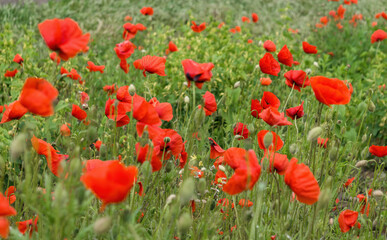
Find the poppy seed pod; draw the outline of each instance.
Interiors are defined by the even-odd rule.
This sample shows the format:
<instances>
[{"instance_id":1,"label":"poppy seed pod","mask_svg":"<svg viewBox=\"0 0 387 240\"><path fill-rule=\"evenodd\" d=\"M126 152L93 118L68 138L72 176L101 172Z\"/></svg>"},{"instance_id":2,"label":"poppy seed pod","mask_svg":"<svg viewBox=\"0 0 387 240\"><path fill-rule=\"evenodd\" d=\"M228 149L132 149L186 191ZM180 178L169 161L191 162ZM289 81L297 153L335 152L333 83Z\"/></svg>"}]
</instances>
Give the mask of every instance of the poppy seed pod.
<instances>
[{"instance_id":1,"label":"poppy seed pod","mask_svg":"<svg viewBox=\"0 0 387 240\"><path fill-rule=\"evenodd\" d=\"M263 142L266 149L270 149L268 148L272 145L273 139L273 134L269 131L264 137Z\"/></svg>"},{"instance_id":2,"label":"poppy seed pod","mask_svg":"<svg viewBox=\"0 0 387 240\"><path fill-rule=\"evenodd\" d=\"M178 227L179 232L184 233L190 228L192 224L192 220L190 214L186 213L183 213L179 219L177 225L177 229Z\"/></svg>"},{"instance_id":3,"label":"poppy seed pod","mask_svg":"<svg viewBox=\"0 0 387 240\"><path fill-rule=\"evenodd\" d=\"M107 217L103 217L96 220L93 226L94 231L97 235L105 233L109 231L111 227L112 223L112 220L110 216L105 216Z\"/></svg>"},{"instance_id":4,"label":"poppy seed pod","mask_svg":"<svg viewBox=\"0 0 387 240\"><path fill-rule=\"evenodd\" d=\"M320 135L322 134L323 130L321 127L316 127L312 129L309 132L307 137L308 141L315 142Z\"/></svg>"},{"instance_id":5,"label":"poppy seed pod","mask_svg":"<svg viewBox=\"0 0 387 240\"><path fill-rule=\"evenodd\" d=\"M132 84L130 84L128 91L131 96L134 96L136 92L136 87Z\"/></svg>"},{"instance_id":6,"label":"poppy seed pod","mask_svg":"<svg viewBox=\"0 0 387 240\"><path fill-rule=\"evenodd\" d=\"M189 201L194 197L194 189L195 187L193 178L187 178L183 183L180 189L179 195L180 197L180 201L181 205L183 205Z\"/></svg>"},{"instance_id":7,"label":"poppy seed pod","mask_svg":"<svg viewBox=\"0 0 387 240\"><path fill-rule=\"evenodd\" d=\"M368 105L368 111L373 112L374 112L376 108L375 104L371 101L370 101Z\"/></svg>"}]
</instances>

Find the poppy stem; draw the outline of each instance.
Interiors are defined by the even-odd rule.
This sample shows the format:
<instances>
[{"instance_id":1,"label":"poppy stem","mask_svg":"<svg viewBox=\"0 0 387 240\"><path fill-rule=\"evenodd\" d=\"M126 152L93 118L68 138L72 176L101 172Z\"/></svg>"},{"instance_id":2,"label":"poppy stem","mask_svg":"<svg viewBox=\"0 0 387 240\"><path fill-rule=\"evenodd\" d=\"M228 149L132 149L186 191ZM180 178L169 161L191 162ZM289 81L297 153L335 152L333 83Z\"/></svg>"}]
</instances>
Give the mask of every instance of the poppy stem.
<instances>
[{"instance_id":1,"label":"poppy stem","mask_svg":"<svg viewBox=\"0 0 387 240\"><path fill-rule=\"evenodd\" d=\"M196 88L193 84L192 89L193 87L192 92L192 98L193 106L192 111L194 111L196 103L195 102L195 95L196 97L195 90Z\"/></svg>"}]
</instances>

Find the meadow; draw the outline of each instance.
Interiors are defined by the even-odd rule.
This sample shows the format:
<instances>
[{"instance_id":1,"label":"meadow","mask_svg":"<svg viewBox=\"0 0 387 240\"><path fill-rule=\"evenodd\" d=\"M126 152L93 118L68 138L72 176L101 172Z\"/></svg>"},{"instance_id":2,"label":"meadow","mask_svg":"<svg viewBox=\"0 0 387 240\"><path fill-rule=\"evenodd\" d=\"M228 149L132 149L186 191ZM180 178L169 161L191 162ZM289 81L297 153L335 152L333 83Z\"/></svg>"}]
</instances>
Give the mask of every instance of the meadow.
<instances>
[{"instance_id":1,"label":"meadow","mask_svg":"<svg viewBox=\"0 0 387 240\"><path fill-rule=\"evenodd\" d=\"M284 0L188 1L59 0L41 4L30 2L0 5L0 119L0 237L6 239L318 239L387 239L387 145L387 100L386 96L387 62L387 2L372 0L290 1Z\"/></svg>"}]
</instances>

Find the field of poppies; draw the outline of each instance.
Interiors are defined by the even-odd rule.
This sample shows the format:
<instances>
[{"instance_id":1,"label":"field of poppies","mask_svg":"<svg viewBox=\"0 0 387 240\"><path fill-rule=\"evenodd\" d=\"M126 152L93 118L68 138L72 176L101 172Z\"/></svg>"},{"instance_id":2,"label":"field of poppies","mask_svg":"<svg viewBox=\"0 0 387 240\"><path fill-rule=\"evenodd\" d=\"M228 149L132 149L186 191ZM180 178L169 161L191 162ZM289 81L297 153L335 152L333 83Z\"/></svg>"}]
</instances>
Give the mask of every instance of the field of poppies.
<instances>
[{"instance_id":1,"label":"field of poppies","mask_svg":"<svg viewBox=\"0 0 387 240\"><path fill-rule=\"evenodd\" d=\"M387 91L387 4L376 0L271 1L261 0L239 0L234 2L219 0L189 2L185 1L61 0L38 5L32 2L0 6L0 113L0 237L6 239L315 239L386 239L387 231Z\"/></svg>"}]
</instances>

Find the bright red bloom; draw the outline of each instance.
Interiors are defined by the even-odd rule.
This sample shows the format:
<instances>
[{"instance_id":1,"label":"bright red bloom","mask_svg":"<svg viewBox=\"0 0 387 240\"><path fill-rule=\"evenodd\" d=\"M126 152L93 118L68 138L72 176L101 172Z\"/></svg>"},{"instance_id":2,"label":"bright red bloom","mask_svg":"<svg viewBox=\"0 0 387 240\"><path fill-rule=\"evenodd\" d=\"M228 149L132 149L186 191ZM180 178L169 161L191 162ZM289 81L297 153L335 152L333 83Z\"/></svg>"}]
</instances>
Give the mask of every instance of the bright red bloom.
<instances>
[{"instance_id":1,"label":"bright red bloom","mask_svg":"<svg viewBox=\"0 0 387 240\"><path fill-rule=\"evenodd\" d=\"M356 223L358 226L358 228L360 228L360 224L357 222L358 216L358 212L347 209L341 212L338 218L339 225L342 233L348 232L352 227L354 227Z\"/></svg>"},{"instance_id":2,"label":"bright red bloom","mask_svg":"<svg viewBox=\"0 0 387 240\"><path fill-rule=\"evenodd\" d=\"M58 66L61 60L59 56L58 56L56 52L52 52L49 56L51 60L57 63Z\"/></svg>"},{"instance_id":3,"label":"bright red bloom","mask_svg":"<svg viewBox=\"0 0 387 240\"><path fill-rule=\"evenodd\" d=\"M149 102L155 109L158 115L161 120L168 121L172 120L173 116L173 111L172 106L170 103L166 102L160 103L155 96Z\"/></svg>"},{"instance_id":4,"label":"bright red bloom","mask_svg":"<svg viewBox=\"0 0 387 240\"><path fill-rule=\"evenodd\" d=\"M125 23L123 26L124 30L123 35L123 39L128 40L134 38L138 31L143 31L147 29L145 26L139 23L135 24L129 23Z\"/></svg>"},{"instance_id":5,"label":"bright red bloom","mask_svg":"<svg viewBox=\"0 0 387 240\"><path fill-rule=\"evenodd\" d=\"M254 23L258 22L259 18L257 14L256 13L252 13L252 19Z\"/></svg>"},{"instance_id":6,"label":"bright red bloom","mask_svg":"<svg viewBox=\"0 0 387 240\"><path fill-rule=\"evenodd\" d=\"M6 69L6 74L5 72L4 77L13 77L17 74L18 70L19 69L15 69L11 71L7 70Z\"/></svg>"},{"instance_id":7,"label":"bright red bloom","mask_svg":"<svg viewBox=\"0 0 387 240\"><path fill-rule=\"evenodd\" d=\"M276 50L276 45L271 40L267 40L263 43L263 47L264 47L266 51L271 52L275 52Z\"/></svg>"},{"instance_id":8,"label":"bright red bloom","mask_svg":"<svg viewBox=\"0 0 387 240\"><path fill-rule=\"evenodd\" d=\"M118 101L114 99L109 98L106 102L105 107L105 115L110 119L116 122L116 127L120 127L129 124L130 120L129 115L125 114L131 110L131 105L127 103ZM118 102L116 105L116 101Z\"/></svg>"},{"instance_id":9,"label":"bright red bloom","mask_svg":"<svg viewBox=\"0 0 387 240\"><path fill-rule=\"evenodd\" d=\"M250 19L248 17L244 16L243 15L241 19L243 23L244 22L250 23Z\"/></svg>"},{"instance_id":10,"label":"bright red bloom","mask_svg":"<svg viewBox=\"0 0 387 240\"><path fill-rule=\"evenodd\" d=\"M123 86L119 88L116 92L117 92L116 96L117 100L120 100L118 101L129 103L131 105L132 101L132 97L129 93L129 86Z\"/></svg>"},{"instance_id":11,"label":"bright red bloom","mask_svg":"<svg viewBox=\"0 0 387 240\"><path fill-rule=\"evenodd\" d=\"M176 45L171 41L170 41L168 45L168 48L170 52L174 52L178 51L178 49Z\"/></svg>"},{"instance_id":12,"label":"bright red bloom","mask_svg":"<svg viewBox=\"0 0 387 240\"><path fill-rule=\"evenodd\" d=\"M291 67L293 63L293 57L291 53L287 47L287 45L284 45L284 46L279 52L277 56L278 57L278 61L287 66Z\"/></svg>"},{"instance_id":13,"label":"bright red bloom","mask_svg":"<svg viewBox=\"0 0 387 240\"><path fill-rule=\"evenodd\" d=\"M327 148L327 143L329 139L329 138L324 139L319 137L318 136L317 143L320 147Z\"/></svg>"},{"instance_id":14,"label":"bright red bloom","mask_svg":"<svg viewBox=\"0 0 387 240\"><path fill-rule=\"evenodd\" d=\"M220 147L213 139L209 137L208 139L209 139L211 151L210 149L210 159L215 159L224 155L225 151L225 150Z\"/></svg>"},{"instance_id":15,"label":"bright red bloom","mask_svg":"<svg viewBox=\"0 0 387 240\"><path fill-rule=\"evenodd\" d=\"M105 65L98 66L93 63L92 61L88 61L87 64L88 62L88 66L85 68L89 69L90 72L94 72L99 71L101 73L103 73L105 68Z\"/></svg>"},{"instance_id":16,"label":"bright red bloom","mask_svg":"<svg viewBox=\"0 0 387 240\"><path fill-rule=\"evenodd\" d=\"M10 186L5 192L4 194L8 200L9 204L13 204L16 200L16 196L15 194L16 188L14 186Z\"/></svg>"},{"instance_id":17,"label":"bright red bloom","mask_svg":"<svg viewBox=\"0 0 387 240\"><path fill-rule=\"evenodd\" d=\"M77 71L73 68L72 68L70 72L63 67L61 67L60 71L61 75L65 75L70 78L74 80L80 81L78 82L81 84L83 84L82 78Z\"/></svg>"},{"instance_id":18,"label":"bright red bloom","mask_svg":"<svg viewBox=\"0 0 387 240\"><path fill-rule=\"evenodd\" d=\"M13 216L17 214L16 210L8 204L10 204L10 200L1 193L0 194L0 217L4 217Z\"/></svg>"},{"instance_id":19,"label":"bright red bloom","mask_svg":"<svg viewBox=\"0 0 387 240\"><path fill-rule=\"evenodd\" d=\"M369 152L373 155L378 157L382 157L387 156L387 146L379 146L373 145L369 147Z\"/></svg>"},{"instance_id":20,"label":"bright red bloom","mask_svg":"<svg viewBox=\"0 0 387 240\"><path fill-rule=\"evenodd\" d=\"M371 36L371 43L376 43L374 42L382 41L387 38L387 33L384 31L380 29L378 30L376 30Z\"/></svg>"},{"instance_id":21,"label":"bright red bloom","mask_svg":"<svg viewBox=\"0 0 387 240\"><path fill-rule=\"evenodd\" d=\"M191 21L192 24L191 29L195 32L199 33L206 29L206 23L204 22L199 25L195 24L197 23L193 21Z\"/></svg>"},{"instance_id":22,"label":"bright red bloom","mask_svg":"<svg viewBox=\"0 0 387 240\"><path fill-rule=\"evenodd\" d=\"M297 196L297 200L301 202L306 204L311 205L318 201L320 190L318 183L313 174L307 166L302 163L297 165L297 158L292 158L286 171L284 180L285 182Z\"/></svg>"},{"instance_id":23,"label":"bright red bloom","mask_svg":"<svg viewBox=\"0 0 387 240\"><path fill-rule=\"evenodd\" d=\"M165 65L166 59L162 57L154 56L147 55L133 62L133 64L136 69L140 69L143 70L143 74L145 78L146 76L146 72L150 73L151 74L156 74L160 76L166 76L165 71Z\"/></svg>"},{"instance_id":24,"label":"bright red bloom","mask_svg":"<svg viewBox=\"0 0 387 240\"><path fill-rule=\"evenodd\" d=\"M239 148L230 148L225 152L224 159L225 163L234 169L234 173L231 177L223 187L223 191L231 195L237 194L249 189L251 190L259 179L261 171L261 167L258 162L255 152L252 150L247 151L243 149Z\"/></svg>"},{"instance_id":25,"label":"bright red bloom","mask_svg":"<svg viewBox=\"0 0 387 240\"><path fill-rule=\"evenodd\" d=\"M153 15L154 12L152 7L144 7L139 11L144 15L149 15L149 16Z\"/></svg>"},{"instance_id":26,"label":"bright red bloom","mask_svg":"<svg viewBox=\"0 0 387 240\"><path fill-rule=\"evenodd\" d=\"M288 85L290 87L295 89L300 92L302 87L303 88L304 88L310 85L310 81L309 78L306 73L302 70L290 70L284 74L285 79L286 77L285 84Z\"/></svg>"},{"instance_id":27,"label":"bright red bloom","mask_svg":"<svg viewBox=\"0 0 387 240\"><path fill-rule=\"evenodd\" d=\"M129 66L126 59L130 57L133 53L136 47L134 44L127 40L126 41L116 44L116 46L114 49L118 58L120 59L120 66L122 70L126 73L128 73L129 69Z\"/></svg>"},{"instance_id":28,"label":"bright red bloom","mask_svg":"<svg viewBox=\"0 0 387 240\"><path fill-rule=\"evenodd\" d=\"M351 185L351 184L355 179L355 177L348 179L344 185L342 186L347 187Z\"/></svg>"},{"instance_id":29,"label":"bright red bloom","mask_svg":"<svg viewBox=\"0 0 387 240\"><path fill-rule=\"evenodd\" d=\"M270 107L278 109L280 105L280 101L275 94L274 94L270 92L265 91L263 94L261 101L261 103L260 103L264 110L265 109Z\"/></svg>"},{"instance_id":30,"label":"bright red bloom","mask_svg":"<svg viewBox=\"0 0 387 240\"><path fill-rule=\"evenodd\" d=\"M371 204L367 203L367 198L366 196L362 194L358 194L357 197L360 203L361 207L360 213L363 214L364 214L365 211L368 218L369 215L370 205ZM371 191L372 193L372 188ZM366 209L367 206L367 211Z\"/></svg>"},{"instance_id":31,"label":"bright red bloom","mask_svg":"<svg viewBox=\"0 0 387 240\"><path fill-rule=\"evenodd\" d=\"M152 125L159 126L161 125L161 121L158 113L153 105L145 100L146 99L136 94L133 97L133 116L137 121L148 125Z\"/></svg>"},{"instance_id":32,"label":"bright red bloom","mask_svg":"<svg viewBox=\"0 0 387 240\"><path fill-rule=\"evenodd\" d=\"M190 176L193 176L195 178L201 178L205 175L203 173L198 167L194 166L190 166L189 168L190 172Z\"/></svg>"},{"instance_id":33,"label":"bright red bloom","mask_svg":"<svg viewBox=\"0 0 387 240\"><path fill-rule=\"evenodd\" d=\"M264 86L269 86L272 82L273 81L269 78L260 78L261 85Z\"/></svg>"},{"instance_id":34,"label":"bright red bloom","mask_svg":"<svg viewBox=\"0 0 387 240\"><path fill-rule=\"evenodd\" d=\"M4 217L0 217L0 236L5 239L7 239L9 234L9 223L8 219Z\"/></svg>"},{"instance_id":35,"label":"bright red bloom","mask_svg":"<svg viewBox=\"0 0 387 240\"><path fill-rule=\"evenodd\" d=\"M287 155L274 152L275 151L269 151L264 153L264 157L262 158L261 163L267 159L269 159L270 165L268 171L271 172L275 170L279 175L284 175L287 169L289 164L289 159L288 161Z\"/></svg>"},{"instance_id":36,"label":"bright red bloom","mask_svg":"<svg viewBox=\"0 0 387 240\"><path fill-rule=\"evenodd\" d=\"M238 122L234 128L233 133L235 134L233 135L238 135L242 136L243 139L247 139L248 138L250 133L249 132L249 131L247 127L248 126L242 123Z\"/></svg>"},{"instance_id":37,"label":"bright red bloom","mask_svg":"<svg viewBox=\"0 0 387 240\"><path fill-rule=\"evenodd\" d=\"M188 82L188 87L190 87L191 81L194 81L195 85L200 89L201 89L204 83L211 80L212 74L211 70L215 67L213 63L198 63L190 59L186 59L182 61L182 63L184 70L185 75Z\"/></svg>"},{"instance_id":38,"label":"bright red bloom","mask_svg":"<svg viewBox=\"0 0 387 240\"><path fill-rule=\"evenodd\" d=\"M28 111L28 109L23 106L20 102L21 101L16 101L12 103L9 106L5 105L5 109L6 109L3 114L2 117L0 124L2 124L16 119L17 120L24 116Z\"/></svg>"},{"instance_id":39,"label":"bright red bloom","mask_svg":"<svg viewBox=\"0 0 387 240\"><path fill-rule=\"evenodd\" d=\"M266 148L264 144L264 138L269 131L267 130L261 130L257 135L258 142L259 148L265 151L266 154L267 150L272 150L276 151L280 150L283 146L284 144L279 135L272 131L271 132L273 136L272 144L270 145L269 149ZM272 148L275 147L274 149Z\"/></svg>"},{"instance_id":40,"label":"bright red bloom","mask_svg":"<svg viewBox=\"0 0 387 240\"><path fill-rule=\"evenodd\" d=\"M279 64L270 53L267 53L260 59L259 64L260 68L263 73L269 74L274 76L278 76L278 74L280 71L280 66Z\"/></svg>"},{"instance_id":41,"label":"bright red bloom","mask_svg":"<svg viewBox=\"0 0 387 240\"><path fill-rule=\"evenodd\" d=\"M308 43L304 41L305 42L302 42L303 49L305 53L310 54L316 54L318 52L317 47Z\"/></svg>"},{"instance_id":42,"label":"bright red bloom","mask_svg":"<svg viewBox=\"0 0 387 240\"><path fill-rule=\"evenodd\" d=\"M222 188L223 186L227 181L227 177L225 173L223 171L219 170L218 170L215 175L215 179L212 183L212 184L218 186L216 187Z\"/></svg>"},{"instance_id":43,"label":"bright red bloom","mask_svg":"<svg viewBox=\"0 0 387 240\"><path fill-rule=\"evenodd\" d=\"M98 140L94 143L93 142L94 147L98 150L96 151L100 151L100 148L102 144L102 141Z\"/></svg>"},{"instance_id":44,"label":"bright red bloom","mask_svg":"<svg viewBox=\"0 0 387 240\"><path fill-rule=\"evenodd\" d=\"M248 39L247 43L251 44L252 42L253 44L253 40L252 39Z\"/></svg>"},{"instance_id":45,"label":"bright red bloom","mask_svg":"<svg viewBox=\"0 0 387 240\"><path fill-rule=\"evenodd\" d=\"M53 102L57 97L59 93L57 89L44 79L38 78L27 78L26 82L25 82L21 93L19 99L20 103L32 113L38 115L45 117L50 116L54 114Z\"/></svg>"},{"instance_id":46,"label":"bright red bloom","mask_svg":"<svg viewBox=\"0 0 387 240\"><path fill-rule=\"evenodd\" d=\"M259 114L262 112L263 108L260 103L260 101L256 99L252 99L251 102L251 115L254 117L259 119L259 117L260 119Z\"/></svg>"},{"instance_id":47,"label":"bright red bloom","mask_svg":"<svg viewBox=\"0 0 387 240\"><path fill-rule=\"evenodd\" d=\"M304 112L303 105L304 101L303 100L300 106L298 106L286 109L286 115L292 119L294 120L296 118L298 119L304 116Z\"/></svg>"},{"instance_id":48,"label":"bright red bloom","mask_svg":"<svg viewBox=\"0 0 387 240\"><path fill-rule=\"evenodd\" d=\"M62 136L69 136L71 135L71 131L68 126L70 124L63 124L60 128L60 132Z\"/></svg>"},{"instance_id":49,"label":"bright red bloom","mask_svg":"<svg viewBox=\"0 0 387 240\"><path fill-rule=\"evenodd\" d=\"M55 18L55 19L46 20L38 25L39 30L41 35L45 41L47 45L52 51L57 51L61 59L66 61L70 58L74 57L78 53L82 51L87 51L88 47L87 45L89 41L90 35L89 33L83 34L77 22L69 18L63 19L59 19Z\"/></svg>"},{"instance_id":50,"label":"bright red bloom","mask_svg":"<svg viewBox=\"0 0 387 240\"><path fill-rule=\"evenodd\" d=\"M87 93L85 92L81 92L80 94L81 98L80 100L81 104L86 104L90 99Z\"/></svg>"},{"instance_id":51,"label":"bright red bloom","mask_svg":"<svg viewBox=\"0 0 387 240\"><path fill-rule=\"evenodd\" d=\"M336 24L336 25L338 29L342 29L343 27L341 23L340 23Z\"/></svg>"},{"instance_id":52,"label":"bright red bloom","mask_svg":"<svg viewBox=\"0 0 387 240\"><path fill-rule=\"evenodd\" d=\"M212 115L217 109L217 105L216 100L214 95L208 91L205 91L207 92L203 95L204 103L204 109L206 116Z\"/></svg>"},{"instance_id":53,"label":"bright red bloom","mask_svg":"<svg viewBox=\"0 0 387 240\"><path fill-rule=\"evenodd\" d=\"M108 96L113 95L115 92L116 94L118 90L116 85L114 84L110 85L107 85L103 87L103 90L108 93Z\"/></svg>"},{"instance_id":54,"label":"bright red bloom","mask_svg":"<svg viewBox=\"0 0 387 240\"><path fill-rule=\"evenodd\" d=\"M329 18L326 16L320 18L320 21L323 25L327 25L329 21Z\"/></svg>"},{"instance_id":55,"label":"bright red bloom","mask_svg":"<svg viewBox=\"0 0 387 240\"><path fill-rule=\"evenodd\" d=\"M81 180L86 188L90 189L102 202L101 211L103 211L106 205L113 203L118 203L124 201L129 193L130 190L134 184L137 180L138 171L137 167L133 166L126 167L118 161L114 161L106 166L97 167L85 173L81 176Z\"/></svg>"},{"instance_id":56,"label":"bright red bloom","mask_svg":"<svg viewBox=\"0 0 387 240\"><path fill-rule=\"evenodd\" d=\"M217 28L220 29L226 24L223 22L221 22L218 26Z\"/></svg>"},{"instance_id":57,"label":"bright red bloom","mask_svg":"<svg viewBox=\"0 0 387 240\"><path fill-rule=\"evenodd\" d=\"M31 237L33 232L38 232L37 222L38 220L38 215L35 219L31 219L24 221L16 222L15 224L17 225L18 229L23 235L27 232L29 232L29 237Z\"/></svg>"},{"instance_id":58,"label":"bright red bloom","mask_svg":"<svg viewBox=\"0 0 387 240\"><path fill-rule=\"evenodd\" d=\"M72 116L73 116L79 120L81 121L86 119L87 115L87 113L78 106L74 104L72 106Z\"/></svg>"},{"instance_id":59,"label":"bright red bloom","mask_svg":"<svg viewBox=\"0 0 387 240\"><path fill-rule=\"evenodd\" d=\"M344 17L344 15L346 10L341 4L337 10L337 18L343 19Z\"/></svg>"},{"instance_id":60,"label":"bright red bloom","mask_svg":"<svg viewBox=\"0 0 387 240\"><path fill-rule=\"evenodd\" d=\"M152 158L153 151L150 148L149 150L149 146L147 143L146 145L142 147L140 144L141 143L136 143L135 148L137 157L137 161L141 163L142 164L146 161L150 161Z\"/></svg>"},{"instance_id":61,"label":"bright red bloom","mask_svg":"<svg viewBox=\"0 0 387 240\"><path fill-rule=\"evenodd\" d=\"M134 19L130 16L128 15L124 17L124 21L131 21Z\"/></svg>"},{"instance_id":62,"label":"bright red bloom","mask_svg":"<svg viewBox=\"0 0 387 240\"><path fill-rule=\"evenodd\" d=\"M334 78L332 79L321 76L317 76L310 79L312 89L313 89L316 99L322 103L330 107L330 105L344 105L349 103L351 98L352 90L352 86L350 83L349 86L351 88L348 88L345 82L341 80Z\"/></svg>"},{"instance_id":63,"label":"bright red bloom","mask_svg":"<svg viewBox=\"0 0 387 240\"><path fill-rule=\"evenodd\" d=\"M248 199L246 204L246 199L241 199L238 204L242 207L242 208L246 206L246 207L250 207L253 206L253 202L252 202L249 200Z\"/></svg>"},{"instance_id":64,"label":"bright red bloom","mask_svg":"<svg viewBox=\"0 0 387 240\"><path fill-rule=\"evenodd\" d=\"M64 160L68 158L68 155L66 155L58 154L59 151L54 149L51 144L48 143L44 141L33 136L31 140L32 145L36 152L40 155L44 155L46 158L48 167L54 175L58 176L59 177L63 170L63 169L60 163Z\"/></svg>"},{"instance_id":65,"label":"bright red bloom","mask_svg":"<svg viewBox=\"0 0 387 240\"><path fill-rule=\"evenodd\" d=\"M13 60L15 62L19 64L19 65L23 65L22 64L24 61L22 57L18 54L16 54Z\"/></svg>"}]
</instances>

